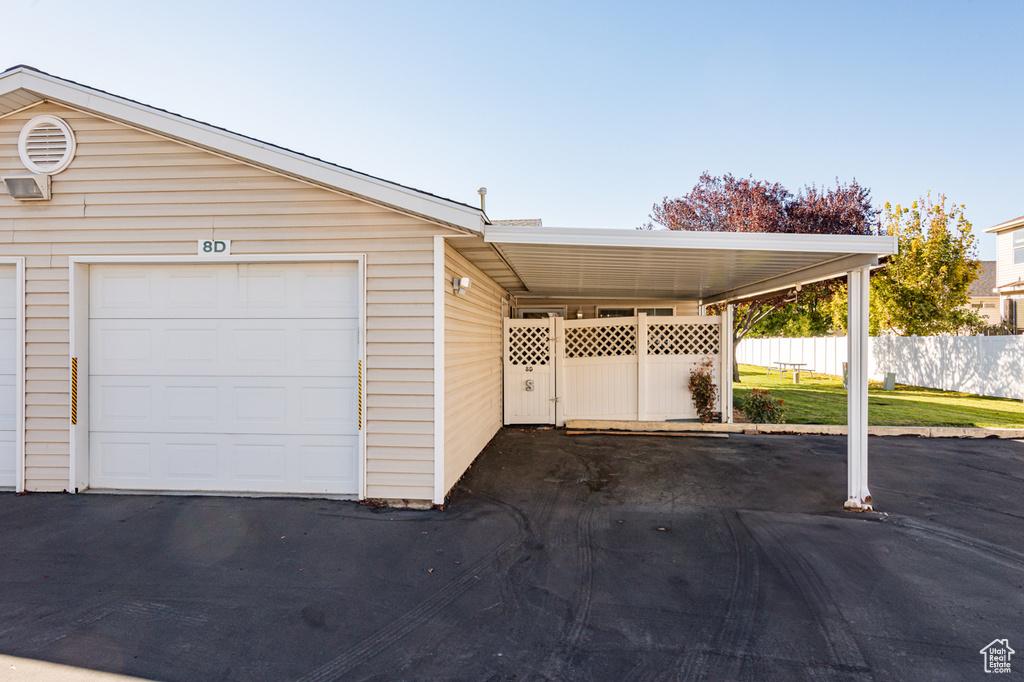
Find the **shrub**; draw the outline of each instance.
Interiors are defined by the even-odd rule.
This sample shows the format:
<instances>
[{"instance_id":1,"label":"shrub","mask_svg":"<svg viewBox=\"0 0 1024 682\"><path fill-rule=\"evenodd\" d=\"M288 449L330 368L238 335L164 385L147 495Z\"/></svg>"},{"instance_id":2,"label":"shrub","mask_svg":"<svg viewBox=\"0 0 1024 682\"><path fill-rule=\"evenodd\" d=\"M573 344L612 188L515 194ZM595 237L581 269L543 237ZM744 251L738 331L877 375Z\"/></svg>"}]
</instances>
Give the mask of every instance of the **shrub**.
<instances>
[{"instance_id":1,"label":"shrub","mask_svg":"<svg viewBox=\"0 0 1024 682\"><path fill-rule=\"evenodd\" d=\"M771 395L768 390L754 388L743 402L741 409L753 423L783 423L785 416L784 401Z\"/></svg>"},{"instance_id":2,"label":"shrub","mask_svg":"<svg viewBox=\"0 0 1024 682\"><path fill-rule=\"evenodd\" d=\"M717 394L718 390L712 379L713 367L713 360L709 358L691 370L688 385L693 403L701 422L708 423L713 422L713 416L717 401Z\"/></svg>"}]
</instances>

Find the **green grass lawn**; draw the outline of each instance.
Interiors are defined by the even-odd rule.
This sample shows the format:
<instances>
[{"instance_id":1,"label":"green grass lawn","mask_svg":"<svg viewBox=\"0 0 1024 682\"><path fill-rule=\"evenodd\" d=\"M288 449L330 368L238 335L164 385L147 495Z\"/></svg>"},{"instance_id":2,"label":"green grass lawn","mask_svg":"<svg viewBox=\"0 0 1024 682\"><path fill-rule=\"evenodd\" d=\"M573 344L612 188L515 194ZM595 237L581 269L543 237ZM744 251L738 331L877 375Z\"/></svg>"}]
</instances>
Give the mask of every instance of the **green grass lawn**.
<instances>
[{"instance_id":1,"label":"green grass lawn","mask_svg":"<svg viewBox=\"0 0 1024 682\"><path fill-rule=\"evenodd\" d=\"M872 382L869 389L869 424L873 426L944 426L967 427L1011 427L1024 428L1024 404L1020 401L941 391L897 384L895 391L882 391L880 383ZM768 389L775 396L783 399L786 412L785 423L802 424L847 424L846 393L839 378L802 373L800 384L794 385L789 371L782 380L775 371L767 377L764 368L740 364L741 383L734 384L735 404L739 409L752 388Z\"/></svg>"}]
</instances>

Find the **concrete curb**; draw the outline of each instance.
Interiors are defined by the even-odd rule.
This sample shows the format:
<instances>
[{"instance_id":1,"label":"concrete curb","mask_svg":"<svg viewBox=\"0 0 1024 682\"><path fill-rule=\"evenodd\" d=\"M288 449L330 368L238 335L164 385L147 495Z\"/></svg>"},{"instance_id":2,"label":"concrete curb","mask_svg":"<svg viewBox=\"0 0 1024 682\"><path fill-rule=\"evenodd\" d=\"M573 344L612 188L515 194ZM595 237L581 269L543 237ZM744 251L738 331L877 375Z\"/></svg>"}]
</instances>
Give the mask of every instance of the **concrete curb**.
<instances>
[{"instance_id":1,"label":"concrete curb","mask_svg":"<svg viewBox=\"0 0 1024 682\"><path fill-rule=\"evenodd\" d=\"M847 435L847 425L768 424L704 424L693 422L655 422L600 420L568 420L566 424L567 429L586 430L612 430L636 432L695 432L751 434ZM898 426L875 426L868 428L868 435L885 437L908 436L927 438L979 438L1024 439L1024 429L996 428L926 427Z\"/></svg>"}]
</instances>

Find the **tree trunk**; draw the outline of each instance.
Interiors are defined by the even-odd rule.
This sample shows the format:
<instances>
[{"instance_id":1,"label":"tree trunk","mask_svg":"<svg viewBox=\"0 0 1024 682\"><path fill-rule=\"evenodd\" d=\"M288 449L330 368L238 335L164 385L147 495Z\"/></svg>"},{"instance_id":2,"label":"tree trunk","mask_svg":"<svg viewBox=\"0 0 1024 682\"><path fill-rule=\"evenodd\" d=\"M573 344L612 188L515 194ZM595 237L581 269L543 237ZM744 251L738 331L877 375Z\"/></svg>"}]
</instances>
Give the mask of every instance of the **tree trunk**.
<instances>
[{"instance_id":1,"label":"tree trunk","mask_svg":"<svg viewBox=\"0 0 1024 682\"><path fill-rule=\"evenodd\" d=\"M738 367L738 362L736 354L736 348L750 330L759 322L772 312L780 307L780 302L767 306L761 302L754 302L741 317L737 317L733 332L733 365L732 370L734 382L741 383Z\"/></svg>"},{"instance_id":2,"label":"tree trunk","mask_svg":"<svg viewBox=\"0 0 1024 682\"><path fill-rule=\"evenodd\" d=\"M736 349L742 338L736 338L737 335L734 332L733 341L732 364L732 374L734 383L741 383L741 381L738 366L738 361L736 353Z\"/></svg>"}]
</instances>

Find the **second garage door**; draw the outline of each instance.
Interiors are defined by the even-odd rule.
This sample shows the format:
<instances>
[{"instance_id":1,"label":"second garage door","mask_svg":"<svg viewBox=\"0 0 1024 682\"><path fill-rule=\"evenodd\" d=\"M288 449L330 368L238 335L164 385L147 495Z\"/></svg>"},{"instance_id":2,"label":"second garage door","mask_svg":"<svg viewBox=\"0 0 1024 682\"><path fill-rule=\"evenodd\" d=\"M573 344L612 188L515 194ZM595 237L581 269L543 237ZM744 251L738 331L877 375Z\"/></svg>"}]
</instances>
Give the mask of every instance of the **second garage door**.
<instances>
[{"instance_id":1,"label":"second garage door","mask_svg":"<svg viewBox=\"0 0 1024 682\"><path fill-rule=\"evenodd\" d=\"M104 489L357 495L359 452L358 444L359 274L357 263L94 265L90 268L89 451L90 487Z\"/></svg>"},{"instance_id":2,"label":"second garage door","mask_svg":"<svg viewBox=\"0 0 1024 682\"><path fill-rule=\"evenodd\" d=\"M17 374L17 299L16 268L12 265L1 265L0 270L0 488L14 488L17 480L16 469L17 455L16 438L17 402L19 398L16 381Z\"/></svg>"}]
</instances>

